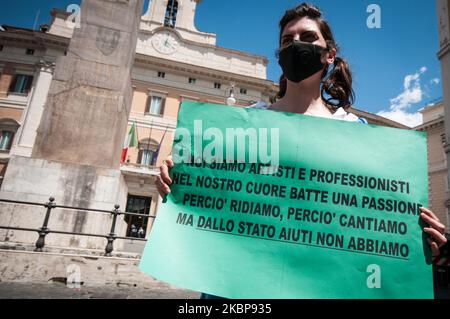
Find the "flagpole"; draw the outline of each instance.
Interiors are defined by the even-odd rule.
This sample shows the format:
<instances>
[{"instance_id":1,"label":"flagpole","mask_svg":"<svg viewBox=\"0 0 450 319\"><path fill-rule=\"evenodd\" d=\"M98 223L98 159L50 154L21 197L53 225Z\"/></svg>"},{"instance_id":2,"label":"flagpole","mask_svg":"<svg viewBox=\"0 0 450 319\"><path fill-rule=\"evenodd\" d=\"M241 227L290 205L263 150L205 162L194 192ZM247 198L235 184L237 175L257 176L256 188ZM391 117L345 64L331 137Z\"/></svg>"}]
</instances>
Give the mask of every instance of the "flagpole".
<instances>
[{"instance_id":1,"label":"flagpole","mask_svg":"<svg viewBox=\"0 0 450 319\"><path fill-rule=\"evenodd\" d=\"M151 138L153 126L153 120L152 118L151 123L149 134L147 148L147 153L149 153L151 141Z\"/></svg>"},{"instance_id":2,"label":"flagpole","mask_svg":"<svg viewBox=\"0 0 450 319\"><path fill-rule=\"evenodd\" d=\"M164 133L159 144L156 152L155 153L155 157L152 162L153 166L156 165L157 161L157 160L159 156L160 149L166 135L168 128L168 127L167 125Z\"/></svg>"},{"instance_id":3,"label":"flagpole","mask_svg":"<svg viewBox=\"0 0 450 319\"><path fill-rule=\"evenodd\" d=\"M137 147L139 150L139 143L138 128L137 123L135 118L133 121L134 129L134 131L135 137L137 141L137 145L134 147Z\"/></svg>"},{"instance_id":4,"label":"flagpole","mask_svg":"<svg viewBox=\"0 0 450 319\"><path fill-rule=\"evenodd\" d=\"M136 138L138 142L139 145L139 140L138 129L136 119L134 119L135 128Z\"/></svg>"}]
</instances>

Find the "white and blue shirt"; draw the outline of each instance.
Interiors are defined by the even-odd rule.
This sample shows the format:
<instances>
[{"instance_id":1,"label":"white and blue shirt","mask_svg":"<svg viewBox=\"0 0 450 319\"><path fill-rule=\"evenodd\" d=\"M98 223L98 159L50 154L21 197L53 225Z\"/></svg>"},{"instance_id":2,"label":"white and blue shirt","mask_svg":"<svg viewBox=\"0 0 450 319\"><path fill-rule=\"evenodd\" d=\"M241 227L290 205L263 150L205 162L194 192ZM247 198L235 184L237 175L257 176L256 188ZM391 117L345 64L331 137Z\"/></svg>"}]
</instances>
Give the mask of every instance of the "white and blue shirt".
<instances>
[{"instance_id":1,"label":"white and blue shirt","mask_svg":"<svg viewBox=\"0 0 450 319\"><path fill-rule=\"evenodd\" d=\"M333 119L346 121L353 122L358 122L362 124L368 124L367 120L363 118L361 118L351 113L347 113L344 109L345 108L339 107L336 111L331 117ZM249 106L252 108L261 109L270 109L270 105L262 101Z\"/></svg>"}]
</instances>

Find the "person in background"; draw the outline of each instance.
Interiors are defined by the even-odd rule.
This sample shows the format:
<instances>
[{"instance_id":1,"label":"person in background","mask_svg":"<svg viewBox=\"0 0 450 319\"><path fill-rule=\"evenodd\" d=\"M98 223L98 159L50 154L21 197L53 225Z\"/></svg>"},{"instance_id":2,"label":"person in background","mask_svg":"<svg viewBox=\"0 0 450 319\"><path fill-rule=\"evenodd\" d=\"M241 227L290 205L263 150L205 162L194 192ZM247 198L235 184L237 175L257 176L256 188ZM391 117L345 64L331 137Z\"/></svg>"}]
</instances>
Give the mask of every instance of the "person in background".
<instances>
[{"instance_id":1,"label":"person in background","mask_svg":"<svg viewBox=\"0 0 450 319\"><path fill-rule=\"evenodd\" d=\"M130 230L131 237L137 237L137 233L138 231L137 227L133 224L131 226L131 232Z\"/></svg>"},{"instance_id":2,"label":"person in background","mask_svg":"<svg viewBox=\"0 0 450 319\"><path fill-rule=\"evenodd\" d=\"M144 230L141 226L138 231L138 237L140 238L144 238Z\"/></svg>"}]
</instances>

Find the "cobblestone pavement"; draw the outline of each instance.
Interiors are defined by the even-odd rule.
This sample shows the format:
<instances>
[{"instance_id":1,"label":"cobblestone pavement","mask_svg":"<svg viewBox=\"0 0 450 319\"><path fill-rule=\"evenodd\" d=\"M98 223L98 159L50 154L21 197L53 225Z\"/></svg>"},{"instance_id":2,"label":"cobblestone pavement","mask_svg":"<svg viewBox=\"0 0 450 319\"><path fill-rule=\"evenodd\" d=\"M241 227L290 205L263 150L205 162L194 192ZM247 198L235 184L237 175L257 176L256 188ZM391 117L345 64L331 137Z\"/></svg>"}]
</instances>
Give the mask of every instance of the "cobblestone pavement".
<instances>
[{"instance_id":1,"label":"cobblestone pavement","mask_svg":"<svg viewBox=\"0 0 450 319\"><path fill-rule=\"evenodd\" d=\"M99 287L83 287L76 289L68 288L65 284L59 283L40 284L20 283L0 283L0 299L198 299L201 295L198 293L186 290L165 288L151 288L119 287L110 285Z\"/></svg>"},{"instance_id":2,"label":"cobblestone pavement","mask_svg":"<svg viewBox=\"0 0 450 319\"><path fill-rule=\"evenodd\" d=\"M195 292L180 289L164 288L148 288L120 287L109 285L98 287L82 287L79 289L68 288L65 284L59 283L38 284L24 283L0 283L0 299L199 299L200 294ZM450 289L435 290L435 297L438 299L450 299Z\"/></svg>"}]
</instances>

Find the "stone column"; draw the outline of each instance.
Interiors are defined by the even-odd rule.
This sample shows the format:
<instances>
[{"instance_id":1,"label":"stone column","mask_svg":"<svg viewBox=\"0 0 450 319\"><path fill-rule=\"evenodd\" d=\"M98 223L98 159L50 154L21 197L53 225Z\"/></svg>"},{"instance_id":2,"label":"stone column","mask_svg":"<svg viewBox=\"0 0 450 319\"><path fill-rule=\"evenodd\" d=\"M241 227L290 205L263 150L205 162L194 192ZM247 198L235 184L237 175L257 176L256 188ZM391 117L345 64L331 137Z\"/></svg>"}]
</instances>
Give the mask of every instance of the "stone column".
<instances>
[{"instance_id":1,"label":"stone column","mask_svg":"<svg viewBox=\"0 0 450 319\"><path fill-rule=\"evenodd\" d=\"M442 82L442 86L445 110L445 121L446 143L444 147L447 158L447 165L450 165L450 0L437 0L436 3L438 18L439 41L440 49L438 56L441 63ZM450 208L450 195L445 205ZM450 186L450 170L448 167L448 180ZM447 220L442 221L449 226L448 215L447 213Z\"/></svg>"},{"instance_id":2,"label":"stone column","mask_svg":"<svg viewBox=\"0 0 450 319\"><path fill-rule=\"evenodd\" d=\"M107 168L119 168L122 147L132 101L131 70L133 66L143 0L84 0L81 7L81 28L75 30L69 46L67 56L58 57L54 76L41 122L38 129L36 140L31 157L64 162L68 162Z\"/></svg>"},{"instance_id":3,"label":"stone column","mask_svg":"<svg viewBox=\"0 0 450 319\"><path fill-rule=\"evenodd\" d=\"M43 60L37 65L37 74L34 87L33 92L24 115L21 128L19 130L17 140L16 138L17 144L12 147L11 155L16 155L30 157L35 140L37 128L38 128L47 98L55 66L55 63Z\"/></svg>"}]
</instances>

